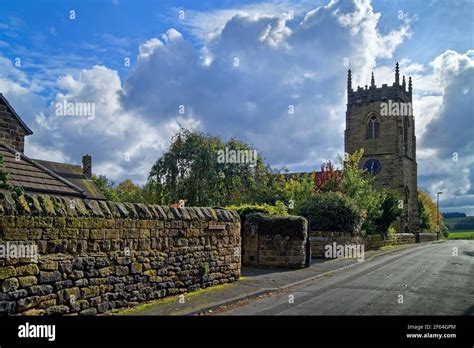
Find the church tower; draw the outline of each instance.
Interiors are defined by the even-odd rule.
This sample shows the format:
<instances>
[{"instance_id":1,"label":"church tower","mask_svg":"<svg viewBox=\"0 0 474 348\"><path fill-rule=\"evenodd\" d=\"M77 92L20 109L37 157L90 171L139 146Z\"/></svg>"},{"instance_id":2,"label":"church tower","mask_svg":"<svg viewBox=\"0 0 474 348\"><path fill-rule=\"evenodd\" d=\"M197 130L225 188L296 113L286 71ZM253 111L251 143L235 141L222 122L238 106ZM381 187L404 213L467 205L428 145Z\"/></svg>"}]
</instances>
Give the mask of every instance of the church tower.
<instances>
[{"instance_id":1,"label":"church tower","mask_svg":"<svg viewBox=\"0 0 474 348\"><path fill-rule=\"evenodd\" d=\"M391 85L384 84L380 87L376 86L373 72L371 78L371 85L364 88L358 86L356 90L352 90L352 79L351 70L348 71L347 86L347 102L345 140L345 152L350 153L363 148L365 153L359 165L366 169L370 174L375 175L375 183L377 188L390 190L396 194L403 203L404 214L396 224L399 233L418 232L420 227L420 221L418 201L415 124L412 105L412 85L411 76L408 80L408 89L404 75L400 85L399 66L397 62L395 69L395 82Z\"/></svg>"}]
</instances>

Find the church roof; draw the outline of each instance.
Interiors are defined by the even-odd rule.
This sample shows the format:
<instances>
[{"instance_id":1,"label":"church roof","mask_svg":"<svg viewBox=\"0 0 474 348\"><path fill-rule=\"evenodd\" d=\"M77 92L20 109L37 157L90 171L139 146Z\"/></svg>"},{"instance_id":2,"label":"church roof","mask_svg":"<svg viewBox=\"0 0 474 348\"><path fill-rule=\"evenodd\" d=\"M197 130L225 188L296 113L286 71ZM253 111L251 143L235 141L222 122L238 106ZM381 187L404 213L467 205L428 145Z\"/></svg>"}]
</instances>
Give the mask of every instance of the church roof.
<instances>
[{"instance_id":1,"label":"church roof","mask_svg":"<svg viewBox=\"0 0 474 348\"><path fill-rule=\"evenodd\" d=\"M24 122L20 117L9 103L2 93L0 93L0 101L4 103L7 108L8 112L12 114L14 118L18 120L18 121L24 129L26 133L26 135L30 135L34 133L33 132Z\"/></svg>"}]
</instances>

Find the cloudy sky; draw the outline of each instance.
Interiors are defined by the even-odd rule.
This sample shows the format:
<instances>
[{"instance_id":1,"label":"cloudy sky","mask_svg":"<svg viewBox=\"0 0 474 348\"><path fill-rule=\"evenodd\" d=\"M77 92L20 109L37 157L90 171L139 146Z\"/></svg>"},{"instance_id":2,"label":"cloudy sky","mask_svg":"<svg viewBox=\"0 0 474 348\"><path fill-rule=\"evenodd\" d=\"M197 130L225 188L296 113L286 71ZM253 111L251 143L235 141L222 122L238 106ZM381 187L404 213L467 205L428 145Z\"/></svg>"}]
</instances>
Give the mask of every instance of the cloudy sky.
<instances>
[{"instance_id":1,"label":"cloudy sky","mask_svg":"<svg viewBox=\"0 0 474 348\"><path fill-rule=\"evenodd\" d=\"M94 172L104 174L118 182L128 177L143 184L152 165L168 146L172 135L181 127L199 130L227 138L236 137L253 144L272 166L300 170L317 170L323 161L336 159L342 153L345 116L346 71L349 65L353 72L353 84L368 85L371 71L375 72L376 84L393 83L393 66L399 60L401 74L411 75L414 82L414 101L418 146L419 186L433 197L437 191L444 191L441 204L444 211L462 211L474 215L474 89L473 2L452 0L368 1L361 0L271 1L147 1L143 0L59 1L0 1L0 90L35 133L27 139L26 154L36 158L80 164L81 155L89 152L93 156ZM96 118L56 116L55 104L62 101L95 103Z\"/></svg>"}]
</instances>

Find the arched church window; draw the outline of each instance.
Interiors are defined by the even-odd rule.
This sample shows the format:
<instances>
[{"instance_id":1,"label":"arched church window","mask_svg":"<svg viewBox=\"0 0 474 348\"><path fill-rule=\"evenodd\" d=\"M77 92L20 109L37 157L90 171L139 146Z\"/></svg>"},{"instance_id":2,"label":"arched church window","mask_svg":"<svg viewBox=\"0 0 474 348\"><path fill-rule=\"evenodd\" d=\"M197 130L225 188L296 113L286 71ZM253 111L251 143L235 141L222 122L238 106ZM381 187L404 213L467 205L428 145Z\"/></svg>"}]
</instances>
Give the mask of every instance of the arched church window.
<instances>
[{"instance_id":1,"label":"arched church window","mask_svg":"<svg viewBox=\"0 0 474 348\"><path fill-rule=\"evenodd\" d=\"M377 139L379 136L379 122L374 114L369 119L367 125L367 133L366 138L369 139Z\"/></svg>"}]
</instances>

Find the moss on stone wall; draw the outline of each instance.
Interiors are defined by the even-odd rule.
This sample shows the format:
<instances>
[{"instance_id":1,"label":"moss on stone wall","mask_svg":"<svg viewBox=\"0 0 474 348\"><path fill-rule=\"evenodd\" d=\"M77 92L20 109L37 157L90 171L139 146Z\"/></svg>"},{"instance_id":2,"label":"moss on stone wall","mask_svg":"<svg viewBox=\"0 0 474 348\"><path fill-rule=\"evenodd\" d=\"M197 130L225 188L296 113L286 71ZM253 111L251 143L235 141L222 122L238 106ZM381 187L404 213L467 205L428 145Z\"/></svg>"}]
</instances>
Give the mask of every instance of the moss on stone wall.
<instances>
[{"instance_id":1,"label":"moss on stone wall","mask_svg":"<svg viewBox=\"0 0 474 348\"><path fill-rule=\"evenodd\" d=\"M74 198L27 194L20 197L7 192L0 192L0 245L15 241L34 245L40 253L39 259L23 258L12 258L0 259L0 314L29 314L42 315L74 313L82 315L91 315L117 308L131 306L141 302L235 281L240 275L240 219L238 214L223 209L201 208L171 208L163 206L97 201ZM222 225L218 230L210 225Z\"/></svg>"}]
</instances>

